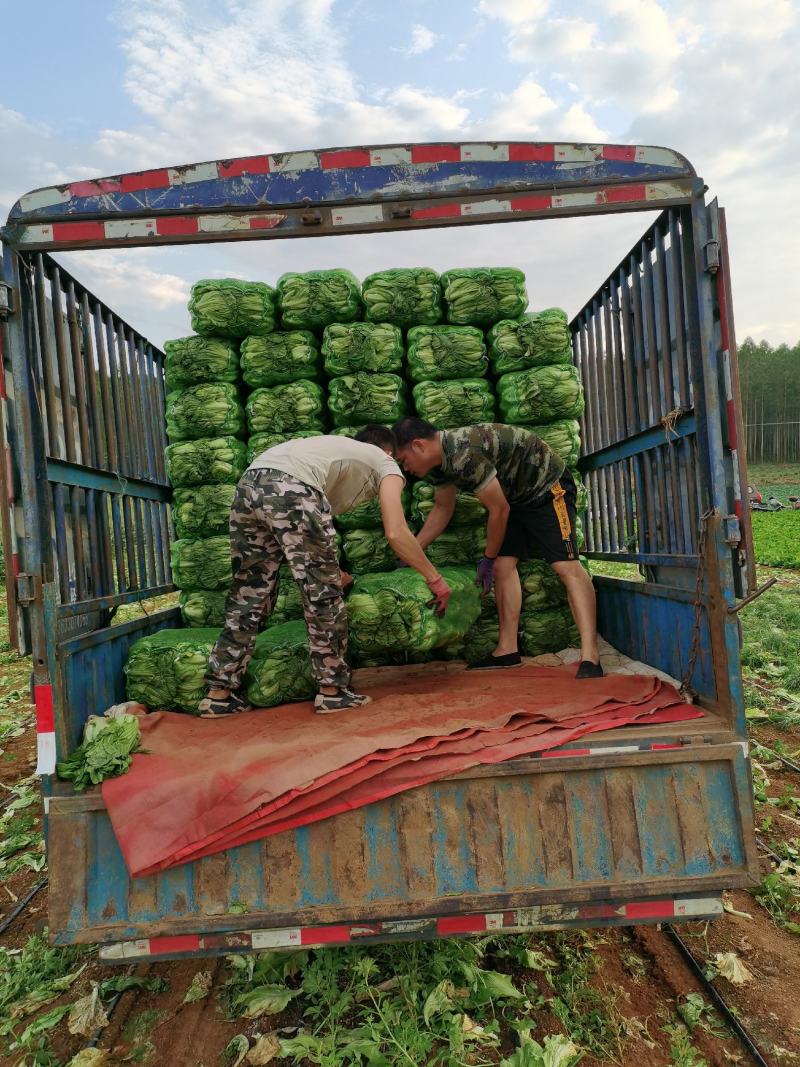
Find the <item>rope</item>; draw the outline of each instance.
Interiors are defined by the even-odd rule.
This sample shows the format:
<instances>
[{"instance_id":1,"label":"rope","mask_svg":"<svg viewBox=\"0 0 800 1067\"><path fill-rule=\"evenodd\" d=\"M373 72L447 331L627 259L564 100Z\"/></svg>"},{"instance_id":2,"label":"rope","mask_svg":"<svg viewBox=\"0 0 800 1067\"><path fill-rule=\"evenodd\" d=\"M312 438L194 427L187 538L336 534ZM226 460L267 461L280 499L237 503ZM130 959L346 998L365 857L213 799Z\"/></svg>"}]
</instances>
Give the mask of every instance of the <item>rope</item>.
<instances>
[{"instance_id":1,"label":"rope","mask_svg":"<svg viewBox=\"0 0 800 1067\"><path fill-rule=\"evenodd\" d=\"M676 407L660 418L660 422L665 432L665 438L668 444L672 445L673 441L669 434L674 435L674 439L678 439L679 435L676 428L677 423L683 412L680 407Z\"/></svg>"}]
</instances>

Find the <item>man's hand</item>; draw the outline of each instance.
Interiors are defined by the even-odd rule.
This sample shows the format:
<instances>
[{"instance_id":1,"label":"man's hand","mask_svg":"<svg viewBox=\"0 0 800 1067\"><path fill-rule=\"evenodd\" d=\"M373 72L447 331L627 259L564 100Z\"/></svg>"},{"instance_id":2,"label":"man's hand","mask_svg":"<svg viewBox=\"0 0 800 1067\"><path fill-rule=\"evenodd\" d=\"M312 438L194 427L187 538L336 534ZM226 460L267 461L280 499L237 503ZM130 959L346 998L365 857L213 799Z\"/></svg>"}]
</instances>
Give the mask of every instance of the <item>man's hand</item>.
<instances>
[{"instance_id":1,"label":"man's hand","mask_svg":"<svg viewBox=\"0 0 800 1067\"><path fill-rule=\"evenodd\" d=\"M428 587L433 595L433 599L427 605L433 607L436 614L440 616L445 614L452 591L441 575L439 575L434 579L426 581Z\"/></svg>"},{"instance_id":2,"label":"man's hand","mask_svg":"<svg viewBox=\"0 0 800 1067\"><path fill-rule=\"evenodd\" d=\"M340 570L340 583L343 591L353 584L354 579L350 574L341 569Z\"/></svg>"},{"instance_id":3,"label":"man's hand","mask_svg":"<svg viewBox=\"0 0 800 1067\"><path fill-rule=\"evenodd\" d=\"M481 588L482 594L486 595L491 592L494 580L494 569L495 559L484 555L479 564L477 570L476 584Z\"/></svg>"}]
</instances>

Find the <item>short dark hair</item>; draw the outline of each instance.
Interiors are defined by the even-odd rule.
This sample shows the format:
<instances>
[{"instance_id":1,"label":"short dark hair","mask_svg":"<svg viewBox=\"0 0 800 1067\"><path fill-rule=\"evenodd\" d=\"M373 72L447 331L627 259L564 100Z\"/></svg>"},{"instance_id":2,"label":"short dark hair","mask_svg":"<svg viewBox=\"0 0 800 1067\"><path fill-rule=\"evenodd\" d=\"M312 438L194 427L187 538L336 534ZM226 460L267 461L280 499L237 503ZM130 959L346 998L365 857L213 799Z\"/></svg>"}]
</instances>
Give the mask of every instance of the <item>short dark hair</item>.
<instances>
[{"instance_id":1,"label":"short dark hair","mask_svg":"<svg viewBox=\"0 0 800 1067\"><path fill-rule=\"evenodd\" d=\"M369 424L358 431L354 436L354 440L365 443L369 443L381 448L389 448L394 454L397 446L395 435L389 427L381 424Z\"/></svg>"},{"instance_id":2,"label":"short dark hair","mask_svg":"<svg viewBox=\"0 0 800 1067\"><path fill-rule=\"evenodd\" d=\"M397 448L404 448L412 441L418 439L429 439L435 436L439 431L433 424L421 418L410 416L401 419L393 425L393 431Z\"/></svg>"}]
</instances>

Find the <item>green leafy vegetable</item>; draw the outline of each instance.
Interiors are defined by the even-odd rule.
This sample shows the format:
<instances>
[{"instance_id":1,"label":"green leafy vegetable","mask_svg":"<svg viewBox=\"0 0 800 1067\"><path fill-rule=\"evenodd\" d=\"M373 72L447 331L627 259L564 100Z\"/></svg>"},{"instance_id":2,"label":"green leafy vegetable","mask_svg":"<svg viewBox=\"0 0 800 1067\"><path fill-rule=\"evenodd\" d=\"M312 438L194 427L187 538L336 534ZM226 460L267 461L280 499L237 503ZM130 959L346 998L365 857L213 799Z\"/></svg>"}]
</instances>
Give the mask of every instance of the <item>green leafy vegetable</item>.
<instances>
[{"instance_id":1,"label":"green leafy vegetable","mask_svg":"<svg viewBox=\"0 0 800 1067\"><path fill-rule=\"evenodd\" d=\"M233 279L208 279L196 282L192 287L189 305L192 330L198 334L238 339L253 335L264 335L272 332L275 326L275 294L273 289L261 282L246 282Z\"/></svg>"},{"instance_id":2,"label":"green leafy vegetable","mask_svg":"<svg viewBox=\"0 0 800 1067\"><path fill-rule=\"evenodd\" d=\"M221 384L207 383L193 386L173 392L167 397L166 414L167 433L171 442L223 436L243 436L245 427L244 413L236 386L226 383Z\"/></svg>"},{"instance_id":3,"label":"green leafy vegetable","mask_svg":"<svg viewBox=\"0 0 800 1067\"><path fill-rule=\"evenodd\" d=\"M345 532L343 543L343 548L346 564L346 570L355 575L391 570L394 566L395 554L386 540L383 529L352 529Z\"/></svg>"},{"instance_id":4,"label":"green leafy vegetable","mask_svg":"<svg viewBox=\"0 0 800 1067\"><path fill-rule=\"evenodd\" d=\"M406 394L403 379L394 374L377 374L361 372L332 379L329 384L329 409L337 425L357 424L361 425L372 422L392 423L406 412Z\"/></svg>"},{"instance_id":5,"label":"green leafy vegetable","mask_svg":"<svg viewBox=\"0 0 800 1067\"><path fill-rule=\"evenodd\" d=\"M488 368L488 360L482 332L478 329L468 326L417 326L408 331L408 349L407 354L408 376L414 382L480 378L486 375Z\"/></svg>"},{"instance_id":6,"label":"green leafy vegetable","mask_svg":"<svg viewBox=\"0 0 800 1067\"><path fill-rule=\"evenodd\" d=\"M301 379L313 379L317 377L320 367L320 354L315 336L309 330L275 332L263 337L246 337L241 346L241 365L243 380L250 388L269 387Z\"/></svg>"},{"instance_id":7,"label":"green leafy vegetable","mask_svg":"<svg viewBox=\"0 0 800 1067\"><path fill-rule=\"evenodd\" d=\"M572 359L570 330L566 313L557 307L538 312L526 314L517 319L505 319L495 324L489 333L490 350L494 373L500 375L537 366L570 363Z\"/></svg>"},{"instance_id":8,"label":"green leafy vegetable","mask_svg":"<svg viewBox=\"0 0 800 1067\"><path fill-rule=\"evenodd\" d=\"M236 484L246 468L246 446L234 437L226 436L171 444L166 447L167 473L174 488L185 488L206 484Z\"/></svg>"},{"instance_id":9,"label":"green leafy vegetable","mask_svg":"<svg viewBox=\"0 0 800 1067\"><path fill-rule=\"evenodd\" d=\"M204 590L182 591L179 600L184 625L188 627L222 627L225 619L225 606L227 595L227 590Z\"/></svg>"},{"instance_id":10,"label":"green leafy vegetable","mask_svg":"<svg viewBox=\"0 0 800 1067\"><path fill-rule=\"evenodd\" d=\"M383 530L383 521L379 498L374 498L359 505L350 511L337 516L335 521L338 528L345 531L354 530ZM404 511L407 513L411 497L409 492L405 487L401 493L401 499Z\"/></svg>"},{"instance_id":11,"label":"green leafy vegetable","mask_svg":"<svg viewBox=\"0 0 800 1067\"><path fill-rule=\"evenodd\" d=\"M575 645L578 641L578 636L569 607L538 609L534 611L524 610L520 618L520 651L527 656L535 656L559 651Z\"/></svg>"},{"instance_id":12,"label":"green leafy vegetable","mask_svg":"<svg viewBox=\"0 0 800 1067\"><path fill-rule=\"evenodd\" d=\"M403 341L401 331L397 326L386 323L365 322L361 323L335 323L326 327L323 336L322 349L325 371L331 377L346 375L358 372L388 373L401 372L403 361Z\"/></svg>"},{"instance_id":13,"label":"green leafy vegetable","mask_svg":"<svg viewBox=\"0 0 800 1067\"><path fill-rule=\"evenodd\" d=\"M319 436L322 430L317 429L301 430L291 433L260 433L249 437L247 445L247 457L248 463L252 463L261 453L275 446L289 440Z\"/></svg>"},{"instance_id":14,"label":"green leafy vegetable","mask_svg":"<svg viewBox=\"0 0 800 1067\"><path fill-rule=\"evenodd\" d=\"M316 685L312 676L305 622L297 620L270 627L257 637L253 658L250 662L245 679L245 691L248 699L255 707L270 707L293 701L307 699L313 696L316 690Z\"/></svg>"},{"instance_id":15,"label":"green leafy vegetable","mask_svg":"<svg viewBox=\"0 0 800 1067\"><path fill-rule=\"evenodd\" d=\"M577 371L572 365L546 366L504 375L497 383L497 392L501 416L504 422L514 424L539 424L556 420L573 419L581 415L584 409L584 397Z\"/></svg>"},{"instance_id":16,"label":"green leafy vegetable","mask_svg":"<svg viewBox=\"0 0 800 1067\"><path fill-rule=\"evenodd\" d=\"M523 272L514 268L467 268L450 270L441 275L448 322L453 324L487 326L502 319L516 318L526 310L528 300Z\"/></svg>"},{"instance_id":17,"label":"green leafy vegetable","mask_svg":"<svg viewBox=\"0 0 800 1067\"><path fill-rule=\"evenodd\" d=\"M334 322L342 323L359 320L362 316L362 306L360 284L349 270L335 269L298 273L290 272L285 274L278 280L277 289L282 324L285 328L320 329Z\"/></svg>"},{"instance_id":18,"label":"green leafy vegetable","mask_svg":"<svg viewBox=\"0 0 800 1067\"><path fill-rule=\"evenodd\" d=\"M164 345L165 359L164 363L166 387L168 391L203 383L237 383L239 373L239 360L236 346L227 339L215 337L191 336L167 341Z\"/></svg>"},{"instance_id":19,"label":"green leafy vegetable","mask_svg":"<svg viewBox=\"0 0 800 1067\"><path fill-rule=\"evenodd\" d=\"M573 419L564 419L549 423L529 426L528 428L548 444L553 451L563 459L567 467L572 468L574 467L580 453L581 441L579 423Z\"/></svg>"},{"instance_id":20,"label":"green leafy vegetable","mask_svg":"<svg viewBox=\"0 0 800 1067\"><path fill-rule=\"evenodd\" d=\"M477 565L484 552L486 544L486 528L482 525L452 529L446 529L426 550L426 555L436 567L472 564Z\"/></svg>"},{"instance_id":21,"label":"green leafy vegetable","mask_svg":"<svg viewBox=\"0 0 800 1067\"><path fill-rule=\"evenodd\" d=\"M390 323L405 328L421 324L435 324L442 318L441 292L438 275L432 270L425 268L397 268L371 274L363 281L363 298L366 309L366 317L369 321Z\"/></svg>"},{"instance_id":22,"label":"green leafy vegetable","mask_svg":"<svg viewBox=\"0 0 800 1067\"><path fill-rule=\"evenodd\" d=\"M495 417L495 400L490 384L481 378L437 382L427 381L417 384L413 390L413 397L417 412L420 417L428 420L441 429L459 427L481 422L492 422Z\"/></svg>"},{"instance_id":23,"label":"green leafy vegetable","mask_svg":"<svg viewBox=\"0 0 800 1067\"><path fill-rule=\"evenodd\" d=\"M272 388L262 388L253 392L247 402L248 425L251 435L266 433L284 433L289 434L302 430L324 431L322 420L324 408L323 392L319 385L311 381L302 379Z\"/></svg>"},{"instance_id":24,"label":"green leafy vegetable","mask_svg":"<svg viewBox=\"0 0 800 1067\"><path fill-rule=\"evenodd\" d=\"M131 762L131 754L140 746L140 732L137 718L132 715L124 714L114 718L93 717L87 725L84 742L65 760L57 763L57 773L60 778L73 781L75 791L82 791L90 785L95 785L108 778L115 777L126 772Z\"/></svg>"},{"instance_id":25,"label":"green leafy vegetable","mask_svg":"<svg viewBox=\"0 0 800 1067\"><path fill-rule=\"evenodd\" d=\"M473 494L457 490L455 510L449 524L448 529L466 526L485 524L487 517L486 509ZM411 518L420 525L424 523L433 507L436 492L436 488L426 481L419 481L414 484L412 492Z\"/></svg>"},{"instance_id":26,"label":"green leafy vegetable","mask_svg":"<svg viewBox=\"0 0 800 1067\"><path fill-rule=\"evenodd\" d=\"M231 484L216 485L197 486L191 489L179 489L174 492L172 510L177 538L202 538L226 533L229 527L230 513L236 487Z\"/></svg>"},{"instance_id":27,"label":"green leafy vegetable","mask_svg":"<svg viewBox=\"0 0 800 1067\"><path fill-rule=\"evenodd\" d=\"M207 688L204 678L210 654L220 632L218 628L198 628L194 629L166 629L141 639L132 645L125 668L128 699L140 702L152 710L176 710L196 714L201 700L205 697Z\"/></svg>"},{"instance_id":28,"label":"green leafy vegetable","mask_svg":"<svg viewBox=\"0 0 800 1067\"><path fill-rule=\"evenodd\" d=\"M209 538L183 539L175 541L171 547L171 561L174 583L179 589L188 591L225 589L230 585L232 578L232 568L230 540L229 536L217 536Z\"/></svg>"}]
</instances>

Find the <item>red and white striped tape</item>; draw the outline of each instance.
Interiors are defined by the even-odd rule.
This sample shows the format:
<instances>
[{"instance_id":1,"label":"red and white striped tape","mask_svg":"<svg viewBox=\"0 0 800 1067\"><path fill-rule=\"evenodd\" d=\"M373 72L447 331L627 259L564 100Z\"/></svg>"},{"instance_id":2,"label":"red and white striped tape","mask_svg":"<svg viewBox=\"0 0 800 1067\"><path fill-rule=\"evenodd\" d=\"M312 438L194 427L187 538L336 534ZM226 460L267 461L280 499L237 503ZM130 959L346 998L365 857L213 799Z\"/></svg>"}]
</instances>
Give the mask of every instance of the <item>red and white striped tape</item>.
<instances>
[{"instance_id":1,"label":"red and white striped tape","mask_svg":"<svg viewBox=\"0 0 800 1067\"><path fill-rule=\"evenodd\" d=\"M34 697L36 717L37 747L37 763L35 771L35 775L50 775L56 772L56 746L53 697L53 686L48 684L34 686Z\"/></svg>"}]
</instances>

